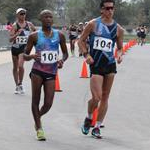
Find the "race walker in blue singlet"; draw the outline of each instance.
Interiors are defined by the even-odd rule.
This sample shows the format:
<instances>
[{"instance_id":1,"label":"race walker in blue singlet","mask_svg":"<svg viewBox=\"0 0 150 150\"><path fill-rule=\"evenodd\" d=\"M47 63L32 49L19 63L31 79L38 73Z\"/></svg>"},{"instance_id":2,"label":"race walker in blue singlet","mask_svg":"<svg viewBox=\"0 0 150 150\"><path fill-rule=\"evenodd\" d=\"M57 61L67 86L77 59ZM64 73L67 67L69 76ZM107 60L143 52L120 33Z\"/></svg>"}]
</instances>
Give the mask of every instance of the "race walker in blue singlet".
<instances>
[{"instance_id":1,"label":"race walker in blue singlet","mask_svg":"<svg viewBox=\"0 0 150 150\"><path fill-rule=\"evenodd\" d=\"M59 34L58 30L52 29L53 35L51 38L45 36L42 30L39 30L37 34L38 38L37 42L35 46L35 50L36 54L40 55L41 57L41 61L35 61L33 65L31 73L35 73L40 75L44 80L47 80L54 79L57 72L58 67L57 66L58 57L59 53L59 45L60 41Z\"/></svg>"},{"instance_id":2,"label":"race walker in blue singlet","mask_svg":"<svg viewBox=\"0 0 150 150\"><path fill-rule=\"evenodd\" d=\"M100 17L95 19L95 27L94 32L89 35L90 54L94 60L94 63L90 65L91 74L98 74L103 75L108 74L112 72L116 73L116 65L114 55L114 46L116 41L117 33L117 24L114 20L114 23L108 26L101 22L101 18Z\"/></svg>"},{"instance_id":3,"label":"race walker in blue singlet","mask_svg":"<svg viewBox=\"0 0 150 150\"><path fill-rule=\"evenodd\" d=\"M58 68L62 68L63 66L64 61L68 58L68 53L66 44L66 40L64 34L61 32L57 30L52 28L53 20L53 15L51 11L47 10L43 10L40 14L40 19L42 23L42 28L34 33L30 34L29 39L26 46L24 55L24 59L28 61L34 58L34 62L31 71L30 75L32 88L32 112L35 123L35 129L37 134L36 136L38 141L45 140L46 140L44 132L41 121L41 117L49 111L52 106L55 92L55 78ZM45 91L44 92L44 102L41 108L40 106L41 94L41 90ZM62 53L62 58L59 58L59 46L60 46ZM34 45L35 49L35 53L34 54L30 54L31 51Z\"/></svg>"},{"instance_id":4,"label":"race walker in blue singlet","mask_svg":"<svg viewBox=\"0 0 150 150\"><path fill-rule=\"evenodd\" d=\"M100 14L101 16L88 22L80 38L78 43L81 50L86 60L90 67L91 76L90 81L90 88L92 97L91 98L88 102L88 111L83 124L81 128L82 129L82 133L86 135L89 133L91 126L93 126L92 121L93 116L93 112L98 109L96 123L93 128L91 132L92 136L96 138L101 138L101 132L100 128L107 112L108 108L108 102L109 96L116 72L116 60L119 65L122 61L122 57L123 37L123 29L118 23L117 24L113 18L115 7L115 1L113 0L102 0L100 3ZM117 50L117 57L115 61L114 54L114 48L116 42ZM86 45L86 42L89 37L89 42L90 50L88 53L88 49Z\"/></svg>"}]
</instances>

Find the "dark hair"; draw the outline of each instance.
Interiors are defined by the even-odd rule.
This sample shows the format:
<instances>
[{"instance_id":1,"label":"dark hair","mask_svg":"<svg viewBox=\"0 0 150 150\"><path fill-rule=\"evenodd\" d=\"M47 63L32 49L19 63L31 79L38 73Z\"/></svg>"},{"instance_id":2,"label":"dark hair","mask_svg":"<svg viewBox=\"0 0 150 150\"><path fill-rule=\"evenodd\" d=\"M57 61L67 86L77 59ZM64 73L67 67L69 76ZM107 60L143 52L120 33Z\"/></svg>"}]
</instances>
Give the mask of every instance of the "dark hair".
<instances>
[{"instance_id":1,"label":"dark hair","mask_svg":"<svg viewBox=\"0 0 150 150\"><path fill-rule=\"evenodd\" d=\"M115 0L101 0L100 4L100 8L102 8L104 5L104 3L111 2L115 5Z\"/></svg>"},{"instance_id":2,"label":"dark hair","mask_svg":"<svg viewBox=\"0 0 150 150\"><path fill-rule=\"evenodd\" d=\"M9 21L8 20L7 25L10 25L12 23Z\"/></svg>"}]
</instances>

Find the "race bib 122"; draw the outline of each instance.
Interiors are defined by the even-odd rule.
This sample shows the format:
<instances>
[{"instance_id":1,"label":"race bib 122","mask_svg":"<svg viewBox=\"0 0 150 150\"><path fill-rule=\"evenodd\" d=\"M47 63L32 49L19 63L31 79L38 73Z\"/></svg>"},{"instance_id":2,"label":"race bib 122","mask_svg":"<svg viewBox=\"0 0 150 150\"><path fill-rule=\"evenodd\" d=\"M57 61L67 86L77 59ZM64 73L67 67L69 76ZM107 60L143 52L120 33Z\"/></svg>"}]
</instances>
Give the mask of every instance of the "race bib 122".
<instances>
[{"instance_id":1,"label":"race bib 122","mask_svg":"<svg viewBox=\"0 0 150 150\"><path fill-rule=\"evenodd\" d=\"M16 44L27 44L28 36L17 36L16 39Z\"/></svg>"}]
</instances>

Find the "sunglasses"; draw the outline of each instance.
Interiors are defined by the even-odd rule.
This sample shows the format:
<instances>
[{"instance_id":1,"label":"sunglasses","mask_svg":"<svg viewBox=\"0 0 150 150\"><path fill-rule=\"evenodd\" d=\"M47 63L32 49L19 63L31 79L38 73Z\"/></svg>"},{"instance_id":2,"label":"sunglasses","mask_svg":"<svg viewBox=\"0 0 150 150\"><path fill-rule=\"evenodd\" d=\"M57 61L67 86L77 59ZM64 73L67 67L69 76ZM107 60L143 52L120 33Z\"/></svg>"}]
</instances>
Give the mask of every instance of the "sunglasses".
<instances>
[{"instance_id":1,"label":"sunglasses","mask_svg":"<svg viewBox=\"0 0 150 150\"><path fill-rule=\"evenodd\" d=\"M25 15L26 15L26 13L21 13L18 15L22 15L20 16Z\"/></svg>"},{"instance_id":2,"label":"sunglasses","mask_svg":"<svg viewBox=\"0 0 150 150\"><path fill-rule=\"evenodd\" d=\"M114 9L113 5L112 7L103 7L103 9L108 10L106 11L113 10Z\"/></svg>"}]
</instances>

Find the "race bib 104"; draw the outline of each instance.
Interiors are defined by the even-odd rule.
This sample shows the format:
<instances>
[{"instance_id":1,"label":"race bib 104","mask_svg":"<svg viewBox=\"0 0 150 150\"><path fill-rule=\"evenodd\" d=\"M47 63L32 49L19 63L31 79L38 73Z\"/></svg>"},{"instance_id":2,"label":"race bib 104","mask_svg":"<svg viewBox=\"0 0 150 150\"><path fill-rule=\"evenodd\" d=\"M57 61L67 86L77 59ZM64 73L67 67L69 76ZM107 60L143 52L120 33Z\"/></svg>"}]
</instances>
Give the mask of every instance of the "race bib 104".
<instances>
[{"instance_id":1,"label":"race bib 104","mask_svg":"<svg viewBox=\"0 0 150 150\"><path fill-rule=\"evenodd\" d=\"M57 62L58 60L58 52L56 51L42 51L41 54L41 63L48 64L52 64Z\"/></svg>"},{"instance_id":2,"label":"race bib 104","mask_svg":"<svg viewBox=\"0 0 150 150\"><path fill-rule=\"evenodd\" d=\"M95 37L94 42L93 49L99 50L107 52L111 52L112 50L112 40L110 39L105 38L101 37Z\"/></svg>"},{"instance_id":3,"label":"race bib 104","mask_svg":"<svg viewBox=\"0 0 150 150\"><path fill-rule=\"evenodd\" d=\"M27 44L28 36L17 36L16 39L16 44Z\"/></svg>"}]
</instances>

